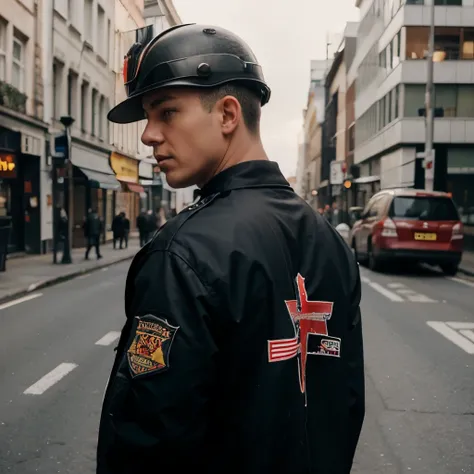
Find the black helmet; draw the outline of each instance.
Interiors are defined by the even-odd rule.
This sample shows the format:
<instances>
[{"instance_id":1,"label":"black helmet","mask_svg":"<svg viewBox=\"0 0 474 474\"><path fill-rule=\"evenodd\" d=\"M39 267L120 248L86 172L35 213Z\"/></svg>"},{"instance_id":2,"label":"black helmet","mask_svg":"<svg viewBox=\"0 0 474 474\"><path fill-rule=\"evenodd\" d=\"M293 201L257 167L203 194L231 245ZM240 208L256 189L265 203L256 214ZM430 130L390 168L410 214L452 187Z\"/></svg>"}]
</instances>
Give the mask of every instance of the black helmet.
<instances>
[{"instance_id":1,"label":"black helmet","mask_svg":"<svg viewBox=\"0 0 474 474\"><path fill-rule=\"evenodd\" d=\"M145 118L141 100L144 94L164 87L183 86L203 88L214 87L231 82L238 82L254 91L261 99L262 106L269 101L271 91L265 83L261 67L257 62L255 55L244 41L234 34L222 28L192 24L185 24L172 27L152 39L151 26L137 30L137 42L131 47L124 60L124 81L128 98L113 108L108 115L109 120L116 123L131 123Z\"/></svg>"}]
</instances>

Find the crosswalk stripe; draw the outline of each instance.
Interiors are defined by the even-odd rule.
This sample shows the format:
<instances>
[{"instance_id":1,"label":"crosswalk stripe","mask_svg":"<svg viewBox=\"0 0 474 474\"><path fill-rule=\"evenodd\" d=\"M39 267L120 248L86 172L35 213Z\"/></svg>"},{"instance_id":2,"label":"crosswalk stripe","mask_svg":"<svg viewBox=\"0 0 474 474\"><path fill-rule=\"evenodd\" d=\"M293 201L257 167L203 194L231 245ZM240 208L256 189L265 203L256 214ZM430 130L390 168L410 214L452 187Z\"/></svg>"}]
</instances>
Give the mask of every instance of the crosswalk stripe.
<instances>
[{"instance_id":1,"label":"crosswalk stripe","mask_svg":"<svg viewBox=\"0 0 474 474\"><path fill-rule=\"evenodd\" d=\"M116 331L111 331L105 335L95 343L96 345L107 346L111 344L120 337L120 332Z\"/></svg>"},{"instance_id":2,"label":"crosswalk stripe","mask_svg":"<svg viewBox=\"0 0 474 474\"><path fill-rule=\"evenodd\" d=\"M40 395L57 383L69 373L77 367L77 364L71 363L62 363L31 386L24 391L24 394L31 395Z\"/></svg>"}]
</instances>

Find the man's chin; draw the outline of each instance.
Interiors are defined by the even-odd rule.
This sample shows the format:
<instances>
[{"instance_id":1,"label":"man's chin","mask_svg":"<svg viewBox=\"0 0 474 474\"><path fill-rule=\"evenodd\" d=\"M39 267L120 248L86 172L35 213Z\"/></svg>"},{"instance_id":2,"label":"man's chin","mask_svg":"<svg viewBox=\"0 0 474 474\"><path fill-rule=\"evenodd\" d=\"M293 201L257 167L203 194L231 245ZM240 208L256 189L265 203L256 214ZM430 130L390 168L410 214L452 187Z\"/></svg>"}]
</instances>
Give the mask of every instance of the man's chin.
<instances>
[{"instance_id":1,"label":"man's chin","mask_svg":"<svg viewBox=\"0 0 474 474\"><path fill-rule=\"evenodd\" d=\"M193 186L193 180L191 177L181 176L179 174L172 171L165 172L165 174L167 183L171 188L176 189L180 189L188 187Z\"/></svg>"}]
</instances>

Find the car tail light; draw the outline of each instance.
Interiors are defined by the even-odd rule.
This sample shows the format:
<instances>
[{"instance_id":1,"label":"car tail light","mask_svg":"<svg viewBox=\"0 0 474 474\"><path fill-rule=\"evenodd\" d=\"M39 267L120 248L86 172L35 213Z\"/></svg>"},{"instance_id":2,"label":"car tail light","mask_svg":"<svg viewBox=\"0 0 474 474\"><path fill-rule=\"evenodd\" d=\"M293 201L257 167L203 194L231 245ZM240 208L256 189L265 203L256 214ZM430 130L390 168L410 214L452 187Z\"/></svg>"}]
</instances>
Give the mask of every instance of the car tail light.
<instances>
[{"instance_id":1,"label":"car tail light","mask_svg":"<svg viewBox=\"0 0 474 474\"><path fill-rule=\"evenodd\" d=\"M454 225L452 229L452 235L451 240L458 240L463 239L464 235L463 234L463 227L461 223L458 223Z\"/></svg>"},{"instance_id":2,"label":"car tail light","mask_svg":"<svg viewBox=\"0 0 474 474\"><path fill-rule=\"evenodd\" d=\"M383 237L395 238L398 237L396 226L393 220L389 218L387 218L383 221L383 225L381 235Z\"/></svg>"}]
</instances>

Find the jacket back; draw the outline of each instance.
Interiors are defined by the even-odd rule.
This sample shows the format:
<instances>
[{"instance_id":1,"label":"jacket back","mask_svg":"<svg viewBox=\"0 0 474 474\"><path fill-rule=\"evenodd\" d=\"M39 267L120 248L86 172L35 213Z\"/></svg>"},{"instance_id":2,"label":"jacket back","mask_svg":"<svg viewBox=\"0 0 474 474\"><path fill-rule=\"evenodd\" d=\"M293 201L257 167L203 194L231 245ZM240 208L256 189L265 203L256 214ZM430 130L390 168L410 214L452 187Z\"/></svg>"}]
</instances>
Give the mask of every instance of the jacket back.
<instances>
[{"instance_id":1,"label":"jacket back","mask_svg":"<svg viewBox=\"0 0 474 474\"><path fill-rule=\"evenodd\" d=\"M350 250L332 227L293 192L273 162L252 162L238 165L223 172L202 190L202 198L164 226L151 244L141 251L132 265L127 282L126 299L127 319L104 405L99 446L99 472L133 472L109 468L130 465L132 453L139 457L138 466L149 467L152 457L162 449L171 456L169 466L176 468L201 467L205 473L349 473L364 414L364 393L362 339L359 307L360 289L358 267ZM137 378L130 369L130 344L137 330L133 323L137 315L157 315L172 328L178 328L168 352L169 358L167 370ZM137 437L130 450L130 422ZM148 428L154 423L159 425L157 431Z\"/></svg>"}]
</instances>

